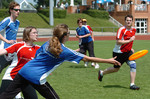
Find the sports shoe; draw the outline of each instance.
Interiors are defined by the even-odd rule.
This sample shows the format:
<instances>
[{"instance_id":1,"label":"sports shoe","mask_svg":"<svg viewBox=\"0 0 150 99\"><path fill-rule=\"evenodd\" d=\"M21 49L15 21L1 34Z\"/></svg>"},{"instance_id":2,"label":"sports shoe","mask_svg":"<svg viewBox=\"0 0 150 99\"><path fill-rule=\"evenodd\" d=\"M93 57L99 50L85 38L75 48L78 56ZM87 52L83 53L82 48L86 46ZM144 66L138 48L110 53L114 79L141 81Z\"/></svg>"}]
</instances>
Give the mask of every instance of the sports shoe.
<instances>
[{"instance_id":1,"label":"sports shoe","mask_svg":"<svg viewBox=\"0 0 150 99\"><path fill-rule=\"evenodd\" d=\"M99 64L97 63L96 62L95 69L98 69L99 68Z\"/></svg>"},{"instance_id":2,"label":"sports shoe","mask_svg":"<svg viewBox=\"0 0 150 99\"><path fill-rule=\"evenodd\" d=\"M94 61L93 63L92 61L91 66L95 67Z\"/></svg>"},{"instance_id":3,"label":"sports shoe","mask_svg":"<svg viewBox=\"0 0 150 99\"><path fill-rule=\"evenodd\" d=\"M98 75L98 80L101 81L102 81L103 75L100 73L103 71L99 70Z\"/></svg>"},{"instance_id":4,"label":"sports shoe","mask_svg":"<svg viewBox=\"0 0 150 99\"><path fill-rule=\"evenodd\" d=\"M88 62L85 62L84 66L87 67L88 66Z\"/></svg>"},{"instance_id":5,"label":"sports shoe","mask_svg":"<svg viewBox=\"0 0 150 99\"><path fill-rule=\"evenodd\" d=\"M141 88L135 85L133 85L129 87L131 88L129 89L135 90L139 90Z\"/></svg>"}]
</instances>

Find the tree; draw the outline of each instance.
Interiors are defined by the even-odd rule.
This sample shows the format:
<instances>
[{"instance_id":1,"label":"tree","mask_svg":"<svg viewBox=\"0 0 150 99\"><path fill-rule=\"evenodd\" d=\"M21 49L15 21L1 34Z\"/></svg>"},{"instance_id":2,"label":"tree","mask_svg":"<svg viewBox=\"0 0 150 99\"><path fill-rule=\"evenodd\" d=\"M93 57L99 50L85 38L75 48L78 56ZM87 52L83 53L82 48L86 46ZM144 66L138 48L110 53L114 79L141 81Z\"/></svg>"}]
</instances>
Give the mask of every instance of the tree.
<instances>
[{"instance_id":1,"label":"tree","mask_svg":"<svg viewBox=\"0 0 150 99\"><path fill-rule=\"evenodd\" d=\"M9 3L13 1L14 0L1 0L2 6L2 8L8 8L9 7Z\"/></svg>"}]
</instances>

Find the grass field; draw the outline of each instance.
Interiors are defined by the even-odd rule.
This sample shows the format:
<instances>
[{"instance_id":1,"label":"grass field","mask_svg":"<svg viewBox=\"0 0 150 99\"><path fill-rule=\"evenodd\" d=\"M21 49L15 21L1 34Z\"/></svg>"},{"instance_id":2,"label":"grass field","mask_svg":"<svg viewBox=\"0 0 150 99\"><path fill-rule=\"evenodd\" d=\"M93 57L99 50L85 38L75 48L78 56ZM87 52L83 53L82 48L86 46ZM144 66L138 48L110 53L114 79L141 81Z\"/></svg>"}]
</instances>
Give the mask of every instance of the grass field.
<instances>
[{"instance_id":1,"label":"grass field","mask_svg":"<svg viewBox=\"0 0 150 99\"><path fill-rule=\"evenodd\" d=\"M97 69L97 70L90 66L86 68L85 69L84 64L85 63L81 62L78 64L71 63L67 62L64 63L53 72L47 79L48 81L58 94L60 97L60 99L149 99L150 95L150 81L149 77L150 73L150 64L149 60L150 56L150 52L148 54L141 58L136 60L137 64L137 71L136 84L141 87L141 89L137 91L138 90L130 90L129 87L130 81L130 77L129 73L130 71L129 67L125 64L124 63L119 72L108 75L105 75L102 82L99 82L97 78L97 73L99 69ZM112 50L114 46L115 42L116 41L95 41L94 45L95 49L95 53L97 57L107 58L111 58L112 56ZM150 41L142 40L135 40L133 48L137 51L147 49L149 50ZM67 48L68 47L74 49L78 48L78 42L76 41L70 41L66 43ZM100 63L100 69L104 69L111 66L113 65L109 64ZM5 71L4 69L1 75L0 73L0 82L3 75ZM38 94L39 99L44 99L39 93ZM45 42L38 42L36 43L40 45L44 43Z\"/></svg>"},{"instance_id":2,"label":"grass field","mask_svg":"<svg viewBox=\"0 0 150 99\"><path fill-rule=\"evenodd\" d=\"M91 25L89 26L94 27L93 30L96 31L101 31L100 28L95 28L98 27L118 27L112 23L108 20L104 19L94 18L86 14L67 14L66 18L54 18L54 26L59 25L57 24L63 23L67 24L70 28L71 29L75 30L77 26L77 22L76 22L78 18L86 18L87 20L88 25ZM20 21L20 26L18 26L23 28L29 26L35 26L37 28L53 28L53 26L50 26L49 23L49 17L46 17L46 16L42 14L32 13L24 13L22 12L17 19ZM114 28L107 28L103 30L104 32L109 31L109 32L114 30L112 29ZM4 19L3 17L0 17L0 21ZM117 28L116 29L117 31Z\"/></svg>"}]
</instances>

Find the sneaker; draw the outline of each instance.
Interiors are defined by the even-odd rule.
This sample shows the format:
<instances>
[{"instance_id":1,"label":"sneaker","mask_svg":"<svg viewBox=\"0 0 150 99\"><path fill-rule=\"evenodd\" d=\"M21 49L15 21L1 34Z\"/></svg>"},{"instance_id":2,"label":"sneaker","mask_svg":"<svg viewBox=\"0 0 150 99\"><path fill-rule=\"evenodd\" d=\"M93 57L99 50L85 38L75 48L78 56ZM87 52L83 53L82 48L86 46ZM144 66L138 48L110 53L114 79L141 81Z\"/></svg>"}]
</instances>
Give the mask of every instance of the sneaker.
<instances>
[{"instance_id":1,"label":"sneaker","mask_svg":"<svg viewBox=\"0 0 150 99\"><path fill-rule=\"evenodd\" d=\"M139 90L141 88L135 85L133 85L129 87L131 88L129 89L135 90Z\"/></svg>"},{"instance_id":2,"label":"sneaker","mask_svg":"<svg viewBox=\"0 0 150 99\"><path fill-rule=\"evenodd\" d=\"M88 66L88 62L85 62L84 66L87 67Z\"/></svg>"},{"instance_id":3,"label":"sneaker","mask_svg":"<svg viewBox=\"0 0 150 99\"><path fill-rule=\"evenodd\" d=\"M98 80L101 81L102 81L103 75L101 75L101 72L103 71L99 70L98 75Z\"/></svg>"},{"instance_id":4,"label":"sneaker","mask_svg":"<svg viewBox=\"0 0 150 99\"><path fill-rule=\"evenodd\" d=\"M93 63L92 61L91 66L95 67L94 61Z\"/></svg>"},{"instance_id":5,"label":"sneaker","mask_svg":"<svg viewBox=\"0 0 150 99\"><path fill-rule=\"evenodd\" d=\"M99 68L99 64L97 63L96 62L95 69L98 69Z\"/></svg>"}]
</instances>

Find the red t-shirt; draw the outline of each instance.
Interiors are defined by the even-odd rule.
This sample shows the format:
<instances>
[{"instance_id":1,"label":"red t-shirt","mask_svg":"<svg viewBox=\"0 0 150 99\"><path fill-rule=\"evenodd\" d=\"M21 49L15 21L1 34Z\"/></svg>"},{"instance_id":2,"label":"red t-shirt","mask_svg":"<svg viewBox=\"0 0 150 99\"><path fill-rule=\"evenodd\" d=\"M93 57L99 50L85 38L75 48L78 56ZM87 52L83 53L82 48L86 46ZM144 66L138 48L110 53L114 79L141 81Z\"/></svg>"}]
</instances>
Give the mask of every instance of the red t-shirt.
<instances>
[{"instance_id":1,"label":"red t-shirt","mask_svg":"<svg viewBox=\"0 0 150 99\"><path fill-rule=\"evenodd\" d=\"M117 30L116 40L128 40L133 36L135 36L136 30L135 28L132 28L129 30L126 29L124 25L123 27L119 28L118 32ZM132 48L133 42L132 40L132 42L125 44L121 45L117 45L116 43L114 50L113 51L117 53L129 52Z\"/></svg>"},{"instance_id":2,"label":"red t-shirt","mask_svg":"<svg viewBox=\"0 0 150 99\"><path fill-rule=\"evenodd\" d=\"M29 46L25 44L27 43L23 42L18 42L20 43L16 43L11 46L7 48L6 49L7 52L10 53L15 53L14 56L13 60L11 64L8 68L3 78L4 79L14 79L15 76L18 72L26 63L34 58L36 51L41 47L37 45Z\"/></svg>"}]
</instances>

